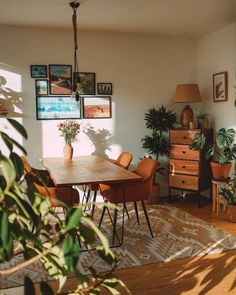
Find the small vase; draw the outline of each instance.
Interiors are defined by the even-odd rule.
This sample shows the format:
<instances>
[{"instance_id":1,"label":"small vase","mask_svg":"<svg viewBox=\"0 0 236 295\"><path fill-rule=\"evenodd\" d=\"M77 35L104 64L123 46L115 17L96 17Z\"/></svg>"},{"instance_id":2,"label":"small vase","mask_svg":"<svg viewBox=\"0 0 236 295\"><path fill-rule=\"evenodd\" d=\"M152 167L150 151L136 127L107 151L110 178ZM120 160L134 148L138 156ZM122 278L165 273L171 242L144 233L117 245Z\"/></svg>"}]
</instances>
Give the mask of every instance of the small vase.
<instances>
[{"instance_id":1,"label":"small vase","mask_svg":"<svg viewBox=\"0 0 236 295\"><path fill-rule=\"evenodd\" d=\"M64 156L64 160L67 161L71 161L73 156L73 148L70 144L66 144L63 149Z\"/></svg>"}]
</instances>

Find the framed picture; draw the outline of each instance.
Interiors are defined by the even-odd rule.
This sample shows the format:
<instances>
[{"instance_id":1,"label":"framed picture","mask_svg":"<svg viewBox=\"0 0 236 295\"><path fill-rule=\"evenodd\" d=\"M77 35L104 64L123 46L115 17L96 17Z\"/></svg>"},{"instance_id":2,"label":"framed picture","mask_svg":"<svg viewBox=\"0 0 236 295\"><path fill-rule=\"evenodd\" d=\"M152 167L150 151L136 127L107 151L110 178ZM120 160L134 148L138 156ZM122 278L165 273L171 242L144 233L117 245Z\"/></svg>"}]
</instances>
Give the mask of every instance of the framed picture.
<instances>
[{"instance_id":1,"label":"framed picture","mask_svg":"<svg viewBox=\"0 0 236 295\"><path fill-rule=\"evenodd\" d=\"M48 80L44 79L36 79L35 82L35 89L36 95L48 95Z\"/></svg>"},{"instance_id":2,"label":"framed picture","mask_svg":"<svg viewBox=\"0 0 236 295\"><path fill-rule=\"evenodd\" d=\"M111 118L111 98L108 96L89 96L87 97L83 97L83 116L85 119L92 118Z\"/></svg>"},{"instance_id":3,"label":"framed picture","mask_svg":"<svg viewBox=\"0 0 236 295\"><path fill-rule=\"evenodd\" d=\"M97 94L100 95L112 95L112 83L97 83Z\"/></svg>"},{"instance_id":4,"label":"framed picture","mask_svg":"<svg viewBox=\"0 0 236 295\"><path fill-rule=\"evenodd\" d=\"M213 74L213 101L218 102L223 101L227 101L228 99L228 73L226 72L221 72L219 73Z\"/></svg>"},{"instance_id":5,"label":"framed picture","mask_svg":"<svg viewBox=\"0 0 236 295\"><path fill-rule=\"evenodd\" d=\"M34 78L47 78L47 65L31 65L31 77Z\"/></svg>"},{"instance_id":6,"label":"framed picture","mask_svg":"<svg viewBox=\"0 0 236 295\"><path fill-rule=\"evenodd\" d=\"M68 119L80 119L81 115L81 106L80 101L75 101L75 99L70 96L36 96L36 114L37 120L47 120Z\"/></svg>"},{"instance_id":7,"label":"framed picture","mask_svg":"<svg viewBox=\"0 0 236 295\"><path fill-rule=\"evenodd\" d=\"M72 66L70 65L49 65L49 69L50 89L50 94L55 95L64 95L71 94L72 92Z\"/></svg>"},{"instance_id":8,"label":"framed picture","mask_svg":"<svg viewBox=\"0 0 236 295\"><path fill-rule=\"evenodd\" d=\"M85 72L74 72L73 75L74 83L78 84L77 85L77 91L82 95L95 95L95 90L96 92L95 85L95 79L96 75L95 73Z\"/></svg>"}]
</instances>

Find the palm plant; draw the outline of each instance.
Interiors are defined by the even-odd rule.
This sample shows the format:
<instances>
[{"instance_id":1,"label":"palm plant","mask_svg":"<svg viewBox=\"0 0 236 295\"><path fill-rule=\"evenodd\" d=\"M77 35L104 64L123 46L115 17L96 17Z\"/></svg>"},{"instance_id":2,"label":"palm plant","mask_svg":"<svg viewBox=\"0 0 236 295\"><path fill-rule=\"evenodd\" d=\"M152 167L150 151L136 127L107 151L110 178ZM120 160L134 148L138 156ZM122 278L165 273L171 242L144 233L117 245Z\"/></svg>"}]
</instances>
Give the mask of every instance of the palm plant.
<instances>
[{"instance_id":1,"label":"palm plant","mask_svg":"<svg viewBox=\"0 0 236 295\"><path fill-rule=\"evenodd\" d=\"M160 160L160 156L168 156L169 151L168 146L168 140L167 133L169 129L173 127L173 126L176 121L176 113L171 110L167 110L163 105L158 109L152 108L148 110L145 114L146 127L151 130L151 135L144 136L141 140L143 148L148 150L148 153L157 160ZM160 172L164 169L159 167L158 172Z\"/></svg>"}]
</instances>

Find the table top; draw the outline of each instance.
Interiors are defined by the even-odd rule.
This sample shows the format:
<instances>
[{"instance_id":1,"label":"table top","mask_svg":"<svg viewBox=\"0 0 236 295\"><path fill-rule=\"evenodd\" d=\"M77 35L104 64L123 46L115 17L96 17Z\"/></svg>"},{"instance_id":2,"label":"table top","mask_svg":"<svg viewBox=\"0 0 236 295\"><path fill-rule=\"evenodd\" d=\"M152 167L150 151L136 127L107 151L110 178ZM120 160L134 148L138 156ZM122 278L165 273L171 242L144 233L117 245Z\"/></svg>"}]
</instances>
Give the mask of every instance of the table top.
<instances>
[{"instance_id":1,"label":"table top","mask_svg":"<svg viewBox=\"0 0 236 295\"><path fill-rule=\"evenodd\" d=\"M42 158L41 161L43 165L49 172L56 186L67 186L83 184L100 183L106 183L127 182L138 181L142 179L141 177L134 173L130 171L120 167L107 160L94 155L87 156L75 157L70 161L66 161L62 158Z\"/></svg>"}]
</instances>

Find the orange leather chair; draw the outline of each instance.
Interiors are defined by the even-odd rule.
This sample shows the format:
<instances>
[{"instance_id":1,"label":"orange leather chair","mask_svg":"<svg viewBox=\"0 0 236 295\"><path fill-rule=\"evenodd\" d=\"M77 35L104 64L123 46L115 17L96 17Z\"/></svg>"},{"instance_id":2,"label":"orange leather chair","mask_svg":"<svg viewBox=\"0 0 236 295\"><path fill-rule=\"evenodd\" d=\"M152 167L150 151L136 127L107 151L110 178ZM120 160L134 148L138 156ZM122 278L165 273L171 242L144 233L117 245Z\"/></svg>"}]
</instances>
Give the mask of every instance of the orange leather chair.
<instances>
[{"instance_id":1,"label":"orange leather chair","mask_svg":"<svg viewBox=\"0 0 236 295\"><path fill-rule=\"evenodd\" d=\"M131 153L127 152L122 152L118 157L114 163L116 165L121 167L125 169L129 169L128 168L132 160L133 156ZM92 184L88 186L88 191L87 195L86 202L88 202L90 198L90 195L91 191L94 191L93 203L97 202L96 201L97 192L99 189L99 184ZM92 216L93 218L95 208L95 204L93 204L92 209Z\"/></svg>"},{"instance_id":2,"label":"orange leather chair","mask_svg":"<svg viewBox=\"0 0 236 295\"><path fill-rule=\"evenodd\" d=\"M22 156L21 159L24 167L25 173L25 174L29 174L33 176L34 180L34 184L37 190L43 195L51 198L51 203L52 207L57 207L61 205L55 200L57 200L64 203L69 206L73 206L75 203L79 203L80 199L79 192L75 189L71 187L60 188L56 187L49 173L46 169L37 169L31 166L29 162L26 158Z\"/></svg>"},{"instance_id":3,"label":"orange leather chair","mask_svg":"<svg viewBox=\"0 0 236 295\"><path fill-rule=\"evenodd\" d=\"M103 184L100 186L103 196L105 200L110 202L116 204L122 203L124 207L124 204L129 202L133 202L134 204L137 219L139 225L139 220L137 202L140 201L142 205L147 223L152 237L153 237L153 234L148 216L144 201L145 200L149 199L152 192L153 179L158 165L156 160L148 158L143 158L140 162L137 167L133 172L142 177L142 180L138 182L132 182L125 184L119 184L107 185ZM117 208L114 212L113 231L113 245L114 243L116 226L117 216ZM104 206L101 218L99 224L100 228L104 215L105 211L108 207ZM124 229L124 223L122 226L122 233ZM124 219L124 209L123 211L123 221ZM122 239L123 241L123 234Z\"/></svg>"}]
</instances>

